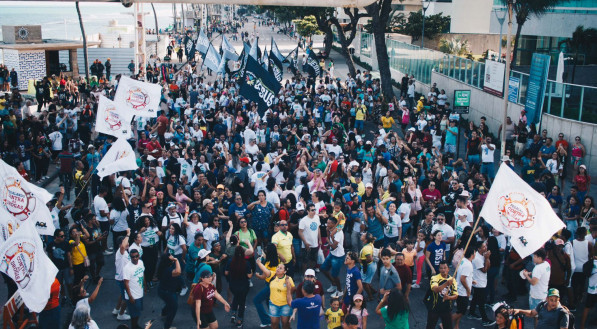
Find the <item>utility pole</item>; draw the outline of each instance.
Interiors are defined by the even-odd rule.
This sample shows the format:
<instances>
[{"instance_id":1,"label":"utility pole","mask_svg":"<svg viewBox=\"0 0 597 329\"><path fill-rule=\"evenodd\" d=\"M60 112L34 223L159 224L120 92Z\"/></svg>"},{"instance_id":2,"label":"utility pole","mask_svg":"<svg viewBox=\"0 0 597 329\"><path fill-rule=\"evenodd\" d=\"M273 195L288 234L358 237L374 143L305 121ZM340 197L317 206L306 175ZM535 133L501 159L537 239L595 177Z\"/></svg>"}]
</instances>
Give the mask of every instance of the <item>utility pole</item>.
<instances>
[{"instance_id":1,"label":"utility pole","mask_svg":"<svg viewBox=\"0 0 597 329\"><path fill-rule=\"evenodd\" d=\"M425 20L426 10L427 10L430 4L430 2L428 1L422 0L422 29L421 44L421 48L424 48L424 38ZM427 6L425 6L425 2L428 2Z\"/></svg>"},{"instance_id":2,"label":"utility pole","mask_svg":"<svg viewBox=\"0 0 597 329\"><path fill-rule=\"evenodd\" d=\"M510 77L511 61L511 40L512 26L513 6L516 0L509 0L507 6L508 4L508 20L507 43L506 61L505 76L504 107L502 124L501 137L501 158L505 155L506 145L506 124L508 113L509 81Z\"/></svg>"},{"instance_id":3,"label":"utility pole","mask_svg":"<svg viewBox=\"0 0 597 329\"><path fill-rule=\"evenodd\" d=\"M504 23L507 11L504 11L504 15L501 17L497 14L503 10L498 9L494 9L495 14L498 21L500 25L500 35L498 45L499 56L497 61L501 61L502 49L502 45L503 27L503 23Z\"/></svg>"}]
</instances>

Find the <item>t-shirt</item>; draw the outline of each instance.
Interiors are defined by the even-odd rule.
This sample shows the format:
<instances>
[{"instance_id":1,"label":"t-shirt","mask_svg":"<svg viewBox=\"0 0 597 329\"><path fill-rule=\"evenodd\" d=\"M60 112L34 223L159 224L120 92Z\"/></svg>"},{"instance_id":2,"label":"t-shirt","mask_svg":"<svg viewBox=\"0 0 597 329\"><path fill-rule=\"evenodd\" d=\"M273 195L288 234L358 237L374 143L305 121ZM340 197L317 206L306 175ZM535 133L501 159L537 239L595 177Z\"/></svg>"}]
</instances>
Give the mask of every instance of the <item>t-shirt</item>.
<instances>
[{"instance_id":1,"label":"t-shirt","mask_svg":"<svg viewBox=\"0 0 597 329\"><path fill-rule=\"evenodd\" d=\"M299 223L299 230L303 231L302 233L304 237L308 244L312 247L317 247L319 243L318 238L318 229L320 222L319 216L317 214L312 218L306 216L301 219ZM302 246L305 247L303 242Z\"/></svg>"},{"instance_id":2,"label":"t-shirt","mask_svg":"<svg viewBox=\"0 0 597 329\"><path fill-rule=\"evenodd\" d=\"M183 237L179 235L177 240L176 236L170 236L167 241L168 252L173 256L177 255L181 255L183 252L182 246L186 243Z\"/></svg>"},{"instance_id":3,"label":"t-shirt","mask_svg":"<svg viewBox=\"0 0 597 329\"><path fill-rule=\"evenodd\" d=\"M489 149L489 147L485 143L481 145L481 154L482 162L487 163L493 163L494 161L494 157L495 147L494 143L489 145L494 149Z\"/></svg>"},{"instance_id":4,"label":"t-shirt","mask_svg":"<svg viewBox=\"0 0 597 329\"><path fill-rule=\"evenodd\" d=\"M155 245L159 240L159 237L157 233L159 231L157 227L148 226L146 230L141 233L142 239L141 246L143 247L147 247Z\"/></svg>"},{"instance_id":5,"label":"t-shirt","mask_svg":"<svg viewBox=\"0 0 597 329\"><path fill-rule=\"evenodd\" d=\"M428 245L426 250L430 252L429 259L434 268L435 268L436 272L439 270L439 264L444 258L445 253L446 245L444 242L440 242L439 246L434 242L433 242Z\"/></svg>"},{"instance_id":6,"label":"t-shirt","mask_svg":"<svg viewBox=\"0 0 597 329\"><path fill-rule=\"evenodd\" d=\"M530 290L529 294L531 298L545 300L547 296L548 288L549 281L551 273L551 267L548 262L544 261L543 263L535 265L532 271L531 276L533 278L539 278L537 284L530 286Z\"/></svg>"},{"instance_id":7,"label":"t-shirt","mask_svg":"<svg viewBox=\"0 0 597 329\"><path fill-rule=\"evenodd\" d=\"M390 320L388 316L387 306L384 306L380 311L385 323L385 329L398 329L409 328L409 315L408 311L396 314L393 320Z\"/></svg>"},{"instance_id":8,"label":"t-shirt","mask_svg":"<svg viewBox=\"0 0 597 329\"><path fill-rule=\"evenodd\" d=\"M219 241L220 238L218 229L217 229L213 227L208 227L203 231L204 238L206 241L206 249L210 251L211 251L212 247L212 242L215 241Z\"/></svg>"},{"instance_id":9,"label":"t-shirt","mask_svg":"<svg viewBox=\"0 0 597 329\"><path fill-rule=\"evenodd\" d=\"M401 282L400 278L397 271L395 267L390 265L388 269L384 266L382 266L380 270L380 289L391 290L391 289L396 287L397 284Z\"/></svg>"},{"instance_id":10,"label":"t-shirt","mask_svg":"<svg viewBox=\"0 0 597 329\"><path fill-rule=\"evenodd\" d=\"M216 290L214 285L210 284L206 287L198 283L193 290L194 301L201 300L200 313L203 314L207 314L212 312L215 302L215 298Z\"/></svg>"},{"instance_id":11,"label":"t-shirt","mask_svg":"<svg viewBox=\"0 0 597 329\"><path fill-rule=\"evenodd\" d=\"M128 251L126 250L125 249L124 254L121 254L119 249L118 249L115 254L115 280L120 281L124 280L123 279L123 271L126 264L128 264L129 260L130 260Z\"/></svg>"},{"instance_id":12,"label":"t-shirt","mask_svg":"<svg viewBox=\"0 0 597 329\"><path fill-rule=\"evenodd\" d=\"M48 254L50 258L56 267L60 270L67 268L69 266L67 257L67 253L71 251L68 244L65 240L61 243L56 243L55 241L51 241L46 248Z\"/></svg>"},{"instance_id":13,"label":"t-shirt","mask_svg":"<svg viewBox=\"0 0 597 329\"><path fill-rule=\"evenodd\" d=\"M98 325L97 324L94 320L89 320L89 322L87 323L85 328L88 329L99 329ZM73 324L70 324L68 329L76 329L71 325Z\"/></svg>"},{"instance_id":14,"label":"t-shirt","mask_svg":"<svg viewBox=\"0 0 597 329\"><path fill-rule=\"evenodd\" d=\"M144 289L144 272L145 268L142 260L138 260L137 266L131 262L124 266L123 273L123 279L128 280L129 284L129 289L133 298L138 299L143 297ZM125 300L130 298L125 290Z\"/></svg>"},{"instance_id":15,"label":"t-shirt","mask_svg":"<svg viewBox=\"0 0 597 329\"><path fill-rule=\"evenodd\" d=\"M109 213L110 211L106 202L105 199L97 195L94 199L93 203L94 207L94 211L98 221L103 222L108 221L108 218L104 216L101 216L100 211L104 211L105 213Z\"/></svg>"},{"instance_id":16,"label":"t-shirt","mask_svg":"<svg viewBox=\"0 0 597 329\"><path fill-rule=\"evenodd\" d=\"M361 274L358 268L356 266L350 269L347 269L345 286L347 292L344 296L343 302L347 305L349 305L351 300L358 290L358 286L357 282L361 280Z\"/></svg>"},{"instance_id":17,"label":"t-shirt","mask_svg":"<svg viewBox=\"0 0 597 329\"><path fill-rule=\"evenodd\" d=\"M445 223L441 225L439 224L434 224L431 231L432 232L439 230L442 232L442 239L445 241L447 239L455 236L454 230L451 226L446 223ZM446 251L450 251L450 244L446 244Z\"/></svg>"},{"instance_id":18,"label":"t-shirt","mask_svg":"<svg viewBox=\"0 0 597 329\"><path fill-rule=\"evenodd\" d=\"M473 284L473 287L478 288L485 288L487 285L487 273L480 270L484 268L485 262L485 257L478 252L475 252L475 257L472 262L473 268L474 269L473 274L473 281L475 281L475 284Z\"/></svg>"},{"instance_id":19,"label":"t-shirt","mask_svg":"<svg viewBox=\"0 0 597 329\"><path fill-rule=\"evenodd\" d=\"M359 310L354 308L350 308L350 310L348 314L353 314L357 317L358 321L358 328L362 328L363 326L363 319L364 317L368 317L368 312L366 308Z\"/></svg>"},{"instance_id":20,"label":"t-shirt","mask_svg":"<svg viewBox=\"0 0 597 329\"><path fill-rule=\"evenodd\" d=\"M121 212L114 209L110 212L110 217L114 222L112 229L114 232L118 232L127 231L125 230L130 227L128 227L127 216L128 218L129 213L127 209Z\"/></svg>"},{"instance_id":21,"label":"t-shirt","mask_svg":"<svg viewBox=\"0 0 597 329\"><path fill-rule=\"evenodd\" d=\"M275 272L272 272L273 276L270 282L270 302L277 306L281 306L288 305L287 300L287 288L285 280L286 280L286 276L280 278L275 275ZM295 286L293 281L291 277L288 277L292 288Z\"/></svg>"},{"instance_id":22,"label":"t-shirt","mask_svg":"<svg viewBox=\"0 0 597 329\"><path fill-rule=\"evenodd\" d=\"M561 305L558 305L557 307L550 311L547 308L546 302L540 302L535 309L538 314L538 320L536 328L558 328L568 328L569 317ZM562 317L562 312L564 314Z\"/></svg>"},{"instance_id":23,"label":"t-shirt","mask_svg":"<svg viewBox=\"0 0 597 329\"><path fill-rule=\"evenodd\" d=\"M59 306L60 300L60 292L61 286L58 280L55 277L55 279L51 286L50 297L48 301L44 310L50 310L55 308Z\"/></svg>"},{"instance_id":24,"label":"t-shirt","mask_svg":"<svg viewBox=\"0 0 597 329\"><path fill-rule=\"evenodd\" d=\"M297 309L297 329L320 329L319 320L319 315L322 304L322 300L320 295L316 294L312 297L305 297L296 299L291 302L291 307Z\"/></svg>"},{"instance_id":25,"label":"t-shirt","mask_svg":"<svg viewBox=\"0 0 597 329\"><path fill-rule=\"evenodd\" d=\"M459 220L459 216L466 216L466 221L469 223L473 223L474 219L473 215L470 209L466 208L456 208L454 212L454 218L457 220Z\"/></svg>"},{"instance_id":26,"label":"t-shirt","mask_svg":"<svg viewBox=\"0 0 597 329\"><path fill-rule=\"evenodd\" d=\"M344 235L342 230L338 230L334 235L334 239L337 243L337 247L330 252L333 256L340 257L344 256L345 254L343 245L344 239ZM328 242L332 239L328 238Z\"/></svg>"},{"instance_id":27,"label":"t-shirt","mask_svg":"<svg viewBox=\"0 0 597 329\"><path fill-rule=\"evenodd\" d=\"M324 296L323 284L318 280L315 280L314 285L315 285L314 294L317 295ZM302 292L302 288L304 283L304 281L300 283L299 284L296 289L296 298L300 298L304 297L304 296ZM275 267L273 270L275 271Z\"/></svg>"},{"instance_id":28,"label":"t-shirt","mask_svg":"<svg viewBox=\"0 0 597 329\"><path fill-rule=\"evenodd\" d=\"M437 312L450 311L451 305L452 305L451 301L444 301L442 297L448 296L452 296L457 295L457 284L455 279L452 284L447 286L441 291L437 293L433 292L432 294L433 310ZM450 277L445 278L440 274L431 277L430 285L430 289L443 285Z\"/></svg>"},{"instance_id":29,"label":"t-shirt","mask_svg":"<svg viewBox=\"0 0 597 329\"><path fill-rule=\"evenodd\" d=\"M457 292L459 296L468 296L466 289L461 281L462 277L464 276L467 283L469 289L472 289L473 273L473 266L471 261L463 257L462 259L456 275L457 287Z\"/></svg>"},{"instance_id":30,"label":"t-shirt","mask_svg":"<svg viewBox=\"0 0 597 329\"><path fill-rule=\"evenodd\" d=\"M325 315L329 321L327 325L327 329L334 329L342 326L341 319L344 315L344 313L340 307L337 311L334 311L330 308L326 310Z\"/></svg>"},{"instance_id":31,"label":"t-shirt","mask_svg":"<svg viewBox=\"0 0 597 329\"><path fill-rule=\"evenodd\" d=\"M290 232L283 233L282 231L278 231L277 233L273 235L271 242L277 246L278 254L283 257L286 264L292 260L292 244L293 238Z\"/></svg>"},{"instance_id":32,"label":"t-shirt","mask_svg":"<svg viewBox=\"0 0 597 329\"><path fill-rule=\"evenodd\" d=\"M84 260L84 258L88 256L87 255L86 249L84 243L82 242L75 246L75 241L70 239L69 244L71 247L71 251L72 261L73 265L78 265L83 264Z\"/></svg>"},{"instance_id":33,"label":"t-shirt","mask_svg":"<svg viewBox=\"0 0 597 329\"><path fill-rule=\"evenodd\" d=\"M462 237L464 229L468 226L470 226L470 224L466 221L457 220L456 224L455 237L456 241L460 239Z\"/></svg>"}]
</instances>

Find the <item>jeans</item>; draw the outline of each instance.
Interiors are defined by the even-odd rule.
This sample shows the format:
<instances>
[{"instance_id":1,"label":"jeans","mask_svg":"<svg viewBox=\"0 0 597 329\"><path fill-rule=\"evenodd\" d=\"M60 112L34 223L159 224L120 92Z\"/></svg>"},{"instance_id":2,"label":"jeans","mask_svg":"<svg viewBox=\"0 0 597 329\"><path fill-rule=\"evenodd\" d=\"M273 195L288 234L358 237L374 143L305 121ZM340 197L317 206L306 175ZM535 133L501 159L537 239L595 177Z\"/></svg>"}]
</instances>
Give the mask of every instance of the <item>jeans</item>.
<instances>
[{"instance_id":1,"label":"jeans","mask_svg":"<svg viewBox=\"0 0 597 329\"><path fill-rule=\"evenodd\" d=\"M353 251L359 253L362 247L362 241L360 240L361 232L357 232L353 230L353 231L351 234L351 247Z\"/></svg>"},{"instance_id":2,"label":"jeans","mask_svg":"<svg viewBox=\"0 0 597 329\"><path fill-rule=\"evenodd\" d=\"M487 321L488 320L487 315L485 311L485 306L487 294L487 288L481 288L473 287L472 289L473 297L472 301L470 305L470 311L469 309L470 314L474 314L476 310L476 309L478 305L479 311L483 321Z\"/></svg>"},{"instance_id":3,"label":"jeans","mask_svg":"<svg viewBox=\"0 0 597 329\"><path fill-rule=\"evenodd\" d=\"M60 311L62 307L58 306L49 310L45 310L39 313L39 327L37 328L44 329L52 329L60 327Z\"/></svg>"},{"instance_id":4,"label":"jeans","mask_svg":"<svg viewBox=\"0 0 597 329\"><path fill-rule=\"evenodd\" d=\"M242 284L233 282L239 280L232 279L234 280L230 285L230 289L233 295L233 300L231 306L231 311L233 314L236 313L238 319L242 321L244 317L246 299L248 292L249 288L246 283L246 279Z\"/></svg>"},{"instance_id":5,"label":"jeans","mask_svg":"<svg viewBox=\"0 0 597 329\"><path fill-rule=\"evenodd\" d=\"M268 302L268 306L269 304L270 289L268 283L266 283L265 287L253 298L253 302L257 310L261 323L262 324L271 324L271 320L269 316L264 305L265 302Z\"/></svg>"},{"instance_id":6,"label":"jeans","mask_svg":"<svg viewBox=\"0 0 597 329\"><path fill-rule=\"evenodd\" d=\"M492 162L483 162L481 166L481 174L484 174L487 175L492 181L495 176L494 163Z\"/></svg>"},{"instance_id":7,"label":"jeans","mask_svg":"<svg viewBox=\"0 0 597 329\"><path fill-rule=\"evenodd\" d=\"M295 269L300 270L300 265L299 263L301 259L300 258L298 254L301 249L301 240L296 238L293 238L293 247L296 253L297 253L295 261L296 261L295 265Z\"/></svg>"},{"instance_id":8,"label":"jeans","mask_svg":"<svg viewBox=\"0 0 597 329\"><path fill-rule=\"evenodd\" d=\"M435 311L428 311L426 329L435 329L438 320L441 318L443 329L453 329L452 324L451 313L450 311L444 312L439 313Z\"/></svg>"},{"instance_id":9,"label":"jeans","mask_svg":"<svg viewBox=\"0 0 597 329\"><path fill-rule=\"evenodd\" d=\"M159 298L164 301L165 305L162 309L161 314L165 316L164 323L164 328L170 328L172 324L178 308L178 294L175 292L159 289L158 294Z\"/></svg>"},{"instance_id":10,"label":"jeans","mask_svg":"<svg viewBox=\"0 0 597 329\"><path fill-rule=\"evenodd\" d=\"M492 305L495 298L496 289L495 284L494 286L497 276L499 275L500 267L490 267L487 274L487 287L488 303Z\"/></svg>"}]
</instances>

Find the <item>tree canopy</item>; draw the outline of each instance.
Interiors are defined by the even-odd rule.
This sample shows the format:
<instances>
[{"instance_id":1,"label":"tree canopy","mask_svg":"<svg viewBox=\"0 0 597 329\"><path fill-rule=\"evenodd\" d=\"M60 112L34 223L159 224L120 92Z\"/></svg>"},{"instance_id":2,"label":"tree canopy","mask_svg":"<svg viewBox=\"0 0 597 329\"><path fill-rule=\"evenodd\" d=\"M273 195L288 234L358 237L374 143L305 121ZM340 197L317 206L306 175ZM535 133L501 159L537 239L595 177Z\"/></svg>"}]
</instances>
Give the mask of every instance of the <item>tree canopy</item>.
<instances>
[{"instance_id":1,"label":"tree canopy","mask_svg":"<svg viewBox=\"0 0 597 329\"><path fill-rule=\"evenodd\" d=\"M405 34L411 36L412 41L418 41L421 37L423 19L422 10L419 11L410 13L408 18L397 16L389 23L391 23L389 27L390 32L395 32ZM425 37L430 39L434 38L441 33L445 33L449 32L451 19L450 16L444 16L442 12L434 15L429 15L425 17Z\"/></svg>"}]
</instances>

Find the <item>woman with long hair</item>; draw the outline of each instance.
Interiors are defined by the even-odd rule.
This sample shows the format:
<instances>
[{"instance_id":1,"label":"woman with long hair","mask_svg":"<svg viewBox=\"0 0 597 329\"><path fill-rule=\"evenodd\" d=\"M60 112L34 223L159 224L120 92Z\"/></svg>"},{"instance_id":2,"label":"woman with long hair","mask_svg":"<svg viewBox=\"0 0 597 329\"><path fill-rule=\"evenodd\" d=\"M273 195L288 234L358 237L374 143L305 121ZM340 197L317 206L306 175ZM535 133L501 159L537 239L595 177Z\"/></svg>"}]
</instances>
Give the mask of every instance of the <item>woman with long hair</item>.
<instances>
[{"instance_id":1,"label":"woman with long hair","mask_svg":"<svg viewBox=\"0 0 597 329\"><path fill-rule=\"evenodd\" d=\"M266 196L266 192L261 189L258 193L258 200L248 205L248 210L252 212L252 220L251 225L256 231L259 243L259 245L265 244L269 236L268 229L271 219L274 215L275 209L273 205L267 201Z\"/></svg>"},{"instance_id":2,"label":"woman with long hair","mask_svg":"<svg viewBox=\"0 0 597 329\"><path fill-rule=\"evenodd\" d=\"M495 329L508 329L511 327L510 322L511 324L509 308L504 307L499 307L495 312Z\"/></svg>"},{"instance_id":3,"label":"woman with long hair","mask_svg":"<svg viewBox=\"0 0 597 329\"><path fill-rule=\"evenodd\" d=\"M385 323L385 328L405 329L409 329L409 313L410 311L408 302L400 290L394 287L391 291L385 293L385 295L377 306L375 312L383 318Z\"/></svg>"},{"instance_id":4,"label":"woman with long hair","mask_svg":"<svg viewBox=\"0 0 597 329\"><path fill-rule=\"evenodd\" d=\"M584 158L586 154L586 150L585 146L581 143L581 137L576 135L575 139L575 143L572 145L571 150L571 163L573 167L574 178L579 171L580 170L580 166L584 164Z\"/></svg>"},{"instance_id":5,"label":"woman with long hair","mask_svg":"<svg viewBox=\"0 0 597 329\"><path fill-rule=\"evenodd\" d=\"M118 237L126 235L126 229L129 228L127 219L129 215L129 211L127 210L128 200L126 193L121 193L121 197L117 193L111 203L112 207L109 218L113 221L112 229L113 237L113 246L117 246L117 241Z\"/></svg>"},{"instance_id":6,"label":"woman with long hair","mask_svg":"<svg viewBox=\"0 0 597 329\"><path fill-rule=\"evenodd\" d=\"M235 323L238 328L242 328L244 315L246 298L249 290L249 279L253 276L253 271L250 264L245 257L245 249L240 245L235 248L234 255L226 267L224 274L228 278L230 289L233 295L233 300L231 310L231 322Z\"/></svg>"},{"instance_id":7,"label":"woman with long hair","mask_svg":"<svg viewBox=\"0 0 597 329\"><path fill-rule=\"evenodd\" d=\"M260 319L261 327L263 327L271 324L271 320L263 304L265 301L269 301L270 291L269 283L272 278L264 274L257 273L255 274L259 279L263 279L266 283L263 289L254 297L253 301ZM275 272L280 262L277 252L277 246L269 242L266 247L264 253L259 257L259 261L271 272Z\"/></svg>"},{"instance_id":8,"label":"woman with long hair","mask_svg":"<svg viewBox=\"0 0 597 329\"><path fill-rule=\"evenodd\" d=\"M575 233L578 226L578 221L580 218L580 211L579 198L574 195L570 197L569 203L563 213L563 219L567 229L571 232ZM574 233L572 237L574 239Z\"/></svg>"},{"instance_id":9,"label":"woman with long hair","mask_svg":"<svg viewBox=\"0 0 597 329\"><path fill-rule=\"evenodd\" d=\"M142 239L141 245L142 249L142 259L145 266L145 277L151 288L153 285L153 279L158 259L159 247L159 240L162 234L152 217L148 215L142 215L139 219L140 226L139 233Z\"/></svg>"},{"instance_id":10,"label":"woman with long hair","mask_svg":"<svg viewBox=\"0 0 597 329\"><path fill-rule=\"evenodd\" d=\"M158 294L159 298L163 300L165 304L161 311L161 315L164 317L164 328L167 329L171 328L173 320L177 312L178 304L178 293L183 285L183 282L181 276L181 265L178 259L172 255L164 253L161 258L158 268L158 277L159 281Z\"/></svg>"},{"instance_id":11,"label":"woman with long hair","mask_svg":"<svg viewBox=\"0 0 597 329\"><path fill-rule=\"evenodd\" d=\"M261 276L270 279L269 285L270 287L269 312L271 319L271 325L273 329L280 329L280 321L283 329L290 329L290 322L289 320L292 313L291 305L291 297L289 297L295 289L294 283L291 277L287 275L287 265L280 262L274 271L272 271L262 264L260 259L257 260L257 265L262 272ZM287 293L290 288L290 294Z\"/></svg>"},{"instance_id":12,"label":"woman with long hair","mask_svg":"<svg viewBox=\"0 0 597 329\"><path fill-rule=\"evenodd\" d=\"M580 211L580 218L582 219L581 226L584 227L589 228L589 222L593 219L597 218L597 210L595 207L594 201L593 197L589 196L586 196L583 201Z\"/></svg>"},{"instance_id":13,"label":"woman with long hair","mask_svg":"<svg viewBox=\"0 0 597 329\"><path fill-rule=\"evenodd\" d=\"M591 178L587 170L586 165L582 164L581 164L578 169L578 173L574 178L574 182L577 187L578 191L578 193L577 194L580 200L583 200L585 196L586 196L590 189L591 182Z\"/></svg>"},{"instance_id":14,"label":"woman with long hair","mask_svg":"<svg viewBox=\"0 0 597 329\"><path fill-rule=\"evenodd\" d=\"M385 239L384 238L385 247L391 243L395 243L399 240L403 233L402 228L402 214L397 214L397 207L395 202L393 202L395 198L386 198L377 205L379 211L382 215L384 222L387 222L384 226L384 231Z\"/></svg>"},{"instance_id":15,"label":"woman with long hair","mask_svg":"<svg viewBox=\"0 0 597 329\"><path fill-rule=\"evenodd\" d=\"M168 231L166 243L167 245L164 251L166 253L168 253L178 259L182 266L184 266L186 257L187 249L186 243L184 237L182 230L179 224L175 223L171 223ZM182 289L181 296L185 295L188 289L185 284Z\"/></svg>"},{"instance_id":16,"label":"woman with long hair","mask_svg":"<svg viewBox=\"0 0 597 329\"><path fill-rule=\"evenodd\" d=\"M361 242L363 243L363 247L360 251L359 259L361 264L361 274L363 287L369 296L369 300L373 300L376 293L371 284L375 273L377 270L377 263L373 259L373 254L375 238L372 234L364 231L361 235Z\"/></svg>"}]
</instances>

